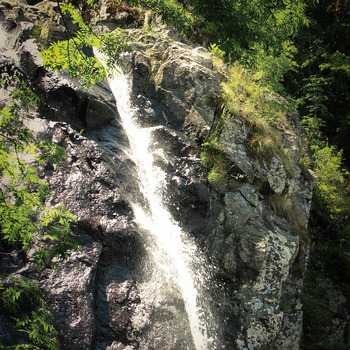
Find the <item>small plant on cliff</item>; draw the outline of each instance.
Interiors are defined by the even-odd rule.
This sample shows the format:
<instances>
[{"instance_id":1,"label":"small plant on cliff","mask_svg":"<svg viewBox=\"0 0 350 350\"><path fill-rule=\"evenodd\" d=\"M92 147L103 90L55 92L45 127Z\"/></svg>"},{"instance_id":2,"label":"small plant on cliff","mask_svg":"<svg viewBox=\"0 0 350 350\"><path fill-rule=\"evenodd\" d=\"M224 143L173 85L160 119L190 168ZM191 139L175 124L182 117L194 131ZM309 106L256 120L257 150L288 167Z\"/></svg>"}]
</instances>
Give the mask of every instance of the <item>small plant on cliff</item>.
<instances>
[{"instance_id":1,"label":"small plant on cliff","mask_svg":"<svg viewBox=\"0 0 350 350\"><path fill-rule=\"evenodd\" d=\"M29 87L24 74L12 64L5 64L0 67L0 77L2 86L8 89L12 99L0 112L0 259L16 251L24 264L30 262L39 267L52 267L54 258L63 259L68 256L68 249L77 248L77 243L70 235L70 224L77 220L64 206L47 208L44 201L51 196L48 183L41 179L34 164L39 165L44 165L49 162L58 164L64 160L64 149L46 140L34 144L32 135L23 122L23 117L35 104L38 98ZM56 349L55 332L48 322L51 316L42 306L43 302L35 288L23 280L12 281L8 280L0 285L0 298L3 305L12 319L14 328L18 331L27 334L23 344L8 347L18 349ZM33 248L35 252L30 258L28 251Z\"/></svg>"},{"instance_id":2,"label":"small plant on cliff","mask_svg":"<svg viewBox=\"0 0 350 350\"><path fill-rule=\"evenodd\" d=\"M220 146L214 141L207 142L201 145L201 157L203 164L208 170L208 179L211 184L214 188L218 188L222 186L228 178L228 173L226 157Z\"/></svg>"},{"instance_id":3,"label":"small plant on cliff","mask_svg":"<svg viewBox=\"0 0 350 350\"><path fill-rule=\"evenodd\" d=\"M205 143L201 144L201 149L200 156L202 160L203 164L207 169L208 173L208 179L210 183L215 189L219 190L227 185L233 191L236 187L238 183L240 183L245 176L234 171L234 167L232 163L222 148L218 143L216 138L212 134Z\"/></svg>"}]
</instances>

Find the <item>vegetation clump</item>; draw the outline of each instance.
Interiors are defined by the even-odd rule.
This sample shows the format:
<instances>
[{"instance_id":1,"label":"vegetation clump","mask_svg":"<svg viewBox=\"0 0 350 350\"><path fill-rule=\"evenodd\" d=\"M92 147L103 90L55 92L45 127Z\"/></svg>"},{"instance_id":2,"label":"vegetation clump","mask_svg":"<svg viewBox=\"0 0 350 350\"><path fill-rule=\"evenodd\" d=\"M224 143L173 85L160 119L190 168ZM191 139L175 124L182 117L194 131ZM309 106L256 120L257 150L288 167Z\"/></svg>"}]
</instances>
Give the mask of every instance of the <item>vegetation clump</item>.
<instances>
[{"instance_id":1,"label":"vegetation clump","mask_svg":"<svg viewBox=\"0 0 350 350\"><path fill-rule=\"evenodd\" d=\"M201 157L205 166L209 166L209 178L215 179L213 185L215 187L229 177L230 170L225 164L228 162L222 160L227 157L224 150L219 142L222 131L227 122L233 118L240 118L245 124L248 130L246 142L247 151L250 156L258 161L264 161L269 164L275 154L282 158L287 166L291 167L292 164L276 129L281 128L287 123L285 116L285 111L289 105L286 100L278 96L268 88L261 85L238 63L227 67L222 60L223 53L216 45L212 45L211 49L214 55L214 62L218 70L222 73L225 78L221 85L222 89L222 113L216 117L212 126L210 135L202 147ZM213 153L211 157L209 155L210 151ZM212 159L212 163L207 160Z\"/></svg>"},{"instance_id":2,"label":"vegetation clump","mask_svg":"<svg viewBox=\"0 0 350 350\"><path fill-rule=\"evenodd\" d=\"M215 189L220 190L225 188L234 189L238 183L244 182L245 175L240 173L236 168L225 152L222 149L215 139L210 139L201 145L201 150L200 154L203 164L207 168L208 174L208 179L210 183Z\"/></svg>"}]
</instances>

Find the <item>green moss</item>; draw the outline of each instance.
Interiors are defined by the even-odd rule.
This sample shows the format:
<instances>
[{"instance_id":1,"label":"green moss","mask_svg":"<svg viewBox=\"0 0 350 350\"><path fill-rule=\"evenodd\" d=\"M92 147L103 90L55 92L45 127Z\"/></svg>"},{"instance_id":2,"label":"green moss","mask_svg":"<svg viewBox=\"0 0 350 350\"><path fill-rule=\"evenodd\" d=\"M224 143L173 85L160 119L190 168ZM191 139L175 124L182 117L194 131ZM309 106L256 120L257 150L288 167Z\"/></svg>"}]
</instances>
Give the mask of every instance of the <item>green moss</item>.
<instances>
[{"instance_id":1,"label":"green moss","mask_svg":"<svg viewBox=\"0 0 350 350\"><path fill-rule=\"evenodd\" d=\"M214 45L211 52L215 55L214 63L219 72L223 74L226 78L222 84L222 111L215 117L210 134L206 141L202 146L201 158L208 171L209 180L215 188L225 186L237 188L237 183L232 163L228 158L225 150L220 147L220 139L222 131L229 120L233 118L239 118L244 122L248 132L248 136L245 145L249 156L255 160L254 169L259 172L262 162L266 162L269 167L275 155L282 159L288 176L293 177L295 165L284 147L280 135L289 126L284 111L288 109L288 102L254 80L252 72L247 73L243 67L238 64L228 66L223 63L222 53L218 47Z\"/></svg>"},{"instance_id":2,"label":"green moss","mask_svg":"<svg viewBox=\"0 0 350 350\"><path fill-rule=\"evenodd\" d=\"M208 174L208 179L210 183L214 188L218 188L224 185L227 180L228 175L227 170L228 165L227 163L226 156L217 142L213 137L209 142L202 144L200 154L203 164L207 168Z\"/></svg>"},{"instance_id":3,"label":"green moss","mask_svg":"<svg viewBox=\"0 0 350 350\"><path fill-rule=\"evenodd\" d=\"M30 36L32 38L40 39L41 33L41 26L37 25L34 25L31 31Z\"/></svg>"},{"instance_id":4,"label":"green moss","mask_svg":"<svg viewBox=\"0 0 350 350\"><path fill-rule=\"evenodd\" d=\"M236 168L232 162L228 157L226 153L219 144L216 138L210 137L208 142L201 145L200 157L201 157L204 166L206 167L208 175L208 179L210 183L214 188L218 190L226 188L232 191L236 191L246 179L246 175L239 173Z\"/></svg>"},{"instance_id":5,"label":"green moss","mask_svg":"<svg viewBox=\"0 0 350 350\"><path fill-rule=\"evenodd\" d=\"M283 130L283 125L287 124L284 111L290 108L288 102L254 80L253 74L245 70L242 66L237 63L231 66L225 65L220 57L221 51L217 55L218 48L214 46L212 50L215 56L214 63L218 69L226 78L221 85L222 89L223 111L219 118L216 118L216 125L212 128L216 138L219 139L221 131L227 121L232 118L238 117L243 120L250 131L246 144L247 150L251 158L261 161L261 159L270 163L275 153L282 159L286 165L288 173L292 174L292 170L294 166L288 154L284 148L281 140L276 128Z\"/></svg>"},{"instance_id":6,"label":"green moss","mask_svg":"<svg viewBox=\"0 0 350 350\"><path fill-rule=\"evenodd\" d=\"M226 235L228 236L234 232L234 227L230 225L227 223L226 222L224 226Z\"/></svg>"},{"instance_id":7,"label":"green moss","mask_svg":"<svg viewBox=\"0 0 350 350\"><path fill-rule=\"evenodd\" d=\"M290 310L291 312L291 306L290 302L285 298L283 296L280 300L280 304L279 305L280 311L281 311L285 313L289 312Z\"/></svg>"}]
</instances>

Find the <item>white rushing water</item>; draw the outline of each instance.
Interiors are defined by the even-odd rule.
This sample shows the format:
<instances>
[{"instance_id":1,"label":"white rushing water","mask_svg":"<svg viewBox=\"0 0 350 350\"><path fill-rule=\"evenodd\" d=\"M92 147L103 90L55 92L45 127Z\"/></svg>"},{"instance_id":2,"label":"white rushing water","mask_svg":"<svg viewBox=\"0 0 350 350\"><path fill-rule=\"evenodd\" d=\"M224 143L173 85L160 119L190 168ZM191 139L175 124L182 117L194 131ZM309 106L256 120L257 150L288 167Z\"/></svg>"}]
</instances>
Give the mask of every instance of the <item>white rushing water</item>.
<instances>
[{"instance_id":1,"label":"white rushing water","mask_svg":"<svg viewBox=\"0 0 350 350\"><path fill-rule=\"evenodd\" d=\"M152 254L155 262L163 271L167 278L174 279L181 293L189 321L194 344L197 350L204 350L210 348L204 323L200 318L201 311L197 303L198 292L195 285L193 274L190 267L192 258L198 256L197 246L185 239L185 234L174 221L171 215L162 202L162 186L166 176L158 167L154 166L154 157L150 150L152 128L139 128L135 122L137 109L133 107L130 96L130 89L127 77L121 73L110 80L110 86L116 98L118 110L125 130L129 138L131 149L131 157L137 165L141 190L149 205L147 212L137 203L132 203L136 220L140 226L150 232L156 243L156 247L152 248ZM196 271L196 281L200 277Z\"/></svg>"}]
</instances>

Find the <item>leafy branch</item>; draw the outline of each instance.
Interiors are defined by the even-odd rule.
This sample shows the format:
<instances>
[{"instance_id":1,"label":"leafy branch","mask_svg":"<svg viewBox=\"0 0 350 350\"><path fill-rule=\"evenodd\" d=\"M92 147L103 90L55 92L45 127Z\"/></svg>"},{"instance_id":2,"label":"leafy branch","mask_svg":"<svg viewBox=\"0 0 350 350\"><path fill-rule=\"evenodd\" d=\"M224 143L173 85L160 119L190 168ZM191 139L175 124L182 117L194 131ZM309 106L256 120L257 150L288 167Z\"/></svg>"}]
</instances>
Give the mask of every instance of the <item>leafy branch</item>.
<instances>
[{"instance_id":1,"label":"leafy branch","mask_svg":"<svg viewBox=\"0 0 350 350\"><path fill-rule=\"evenodd\" d=\"M90 26L86 25L81 14L77 11L71 3L58 3L63 20L65 14L69 14L73 23L77 25L79 29L74 34L69 32L67 23L65 22L68 39L64 41L54 42L50 44L49 48L41 52L41 56L44 61L44 66L52 68L56 73L66 69L71 77L75 79L81 79L83 87L87 88L98 81L107 79L107 77L112 75L119 67L123 66L123 62L120 56L124 52L131 51L130 47L126 43L126 35L124 31L119 28L112 33L102 33L99 37L94 33ZM93 48L99 49L107 58L106 61L107 69L105 69L101 63L92 53ZM90 5L96 6L96 1L90 1ZM89 50L92 54L86 54Z\"/></svg>"},{"instance_id":2,"label":"leafy branch","mask_svg":"<svg viewBox=\"0 0 350 350\"><path fill-rule=\"evenodd\" d=\"M24 342L24 338L19 340L19 344L12 346L6 346L0 343L1 349L13 349L18 350L22 349L41 350L57 350L59 347L57 330L49 323L52 319L52 315L50 311L44 308L44 300L38 287L29 283L23 279L12 279L11 283L0 285L0 300L4 306L11 321L15 329L19 332L26 334L31 343Z\"/></svg>"}]
</instances>

